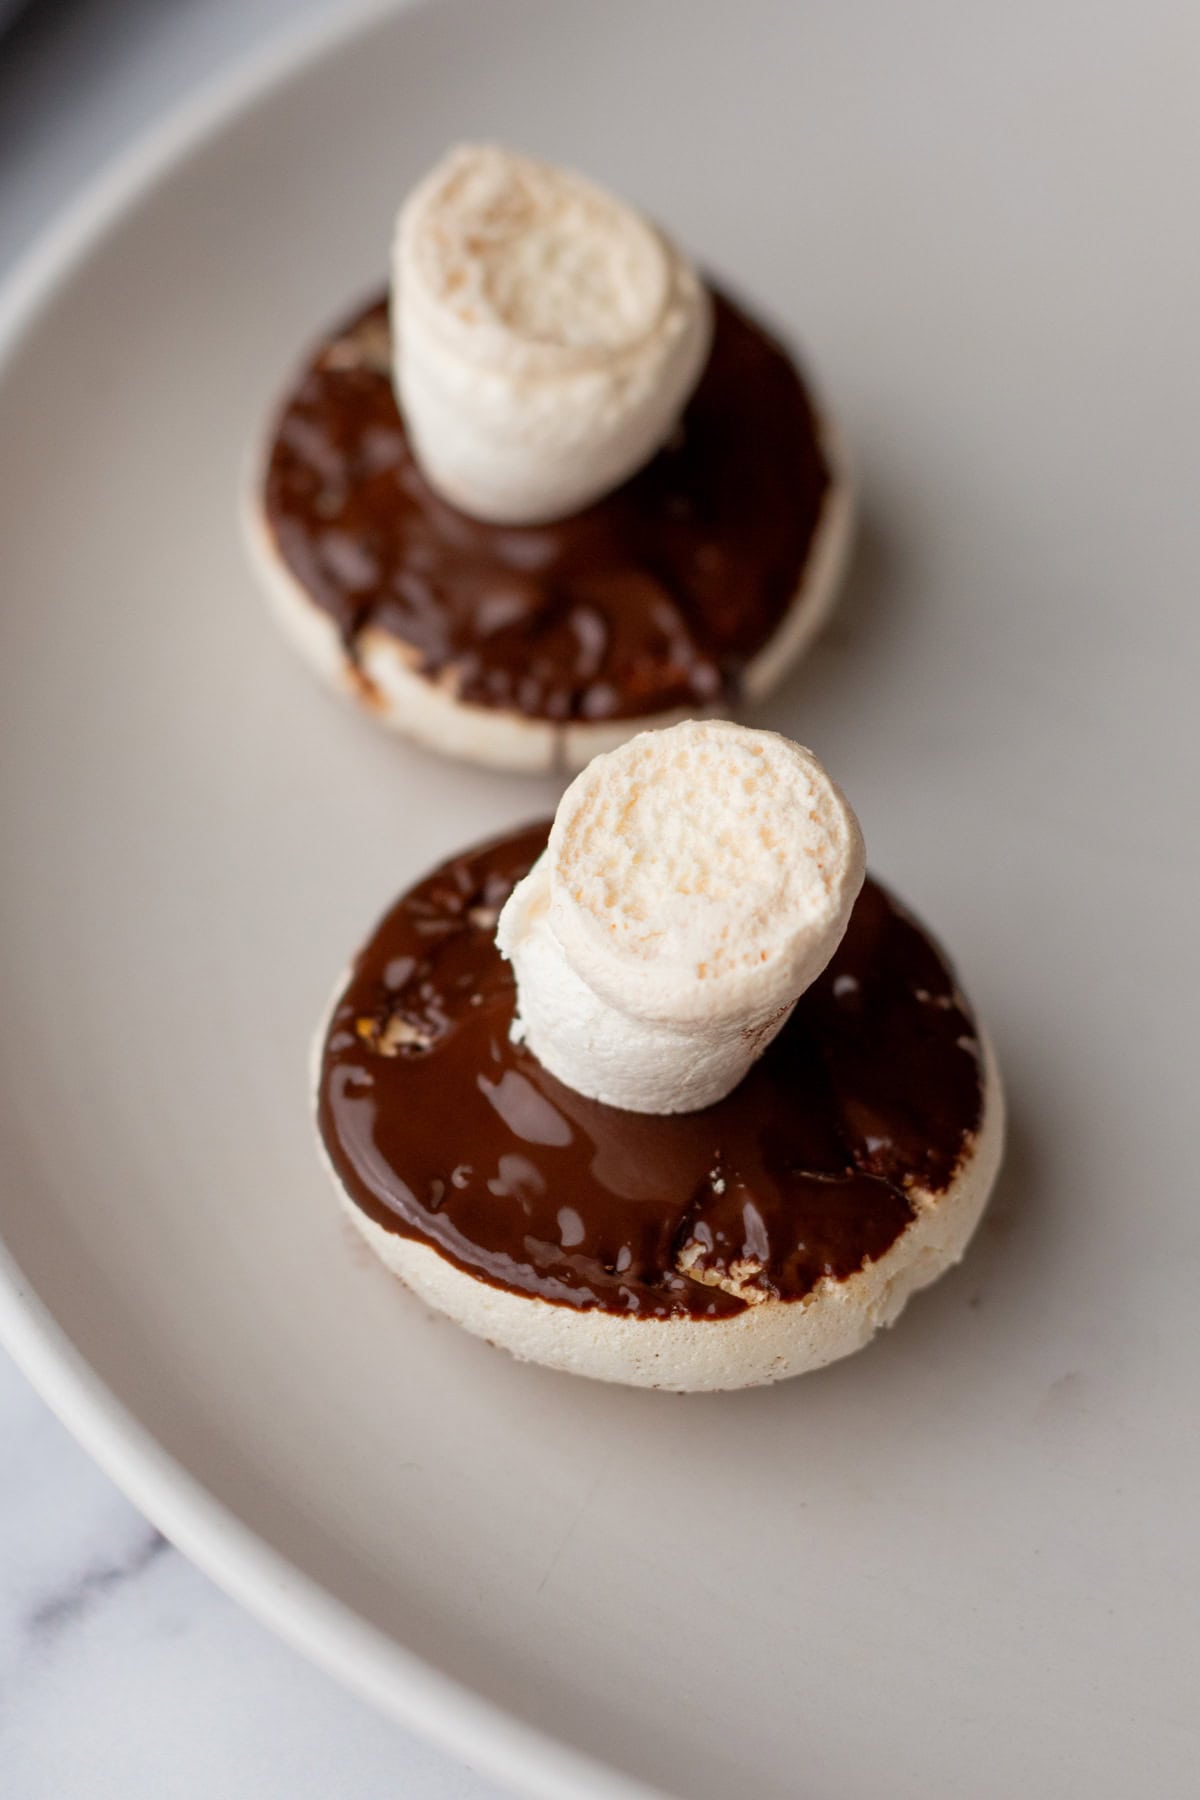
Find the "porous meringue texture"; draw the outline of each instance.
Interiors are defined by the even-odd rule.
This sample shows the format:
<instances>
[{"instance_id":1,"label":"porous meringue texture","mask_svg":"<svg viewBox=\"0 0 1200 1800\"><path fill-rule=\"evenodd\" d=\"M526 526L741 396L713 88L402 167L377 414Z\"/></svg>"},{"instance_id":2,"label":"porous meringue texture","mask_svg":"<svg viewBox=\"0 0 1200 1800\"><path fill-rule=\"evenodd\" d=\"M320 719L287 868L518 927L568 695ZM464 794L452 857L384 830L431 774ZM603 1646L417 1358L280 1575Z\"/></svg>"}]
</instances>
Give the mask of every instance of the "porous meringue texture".
<instances>
[{"instance_id":1,"label":"porous meringue texture","mask_svg":"<svg viewBox=\"0 0 1200 1800\"><path fill-rule=\"evenodd\" d=\"M569 787L557 812L547 851L511 895L498 922L497 945L513 964L518 988L519 1026L530 1049L555 1077L591 1098L641 1113L685 1112L708 1106L729 1093L786 1022L799 996L826 966L844 932L866 871L861 831L843 795L810 752L780 736L727 722L691 720L658 732L645 732L592 763Z\"/></svg>"},{"instance_id":2,"label":"porous meringue texture","mask_svg":"<svg viewBox=\"0 0 1200 1800\"><path fill-rule=\"evenodd\" d=\"M498 147L485 145L454 148L419 185L400 210L393 257L394 381L418 460L429 482L452 504L482 520L504 524L542 523L572 514L614 488L646 462L670 435L707 358L712 336L712 300L693 269L656 227L607 192L578 175Z\"/></svg>"}]
</instances>

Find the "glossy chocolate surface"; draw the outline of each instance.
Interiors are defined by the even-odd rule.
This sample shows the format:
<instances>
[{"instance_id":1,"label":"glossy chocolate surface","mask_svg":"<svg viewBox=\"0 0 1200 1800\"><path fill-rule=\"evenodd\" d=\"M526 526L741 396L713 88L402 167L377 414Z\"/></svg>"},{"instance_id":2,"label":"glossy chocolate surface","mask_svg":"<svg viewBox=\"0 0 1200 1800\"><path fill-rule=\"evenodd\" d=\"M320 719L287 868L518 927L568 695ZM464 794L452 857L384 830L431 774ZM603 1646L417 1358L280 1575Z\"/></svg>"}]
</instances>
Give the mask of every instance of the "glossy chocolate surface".
<instances>
[{"instance_id":1,"label":"glossy chocolate surface","mask_svg":"<svg viewBox=\"0 0 1200 1800\"><path fill-rule=\"evenodd\" d=\"M352 318L319 348L281 412L269 460L265 496L268 523L284 562L315 604L333 619L352 658L362 631L376 627L412 645L422 671L449 681L460 699L554 721L612 719L709 704L736 694L741 671L777 629L798 591L830 479L804 384L786 353L731 302L717 295L713 352L673 441L620 489L565 521L542 527L500 527L473 520L438 498L414 462L390 383L387 304L380 300Z\"/></svg>"},{"instance_id":2,"label":"glossy chocolate surface","mask_svg":"<svg viewBox=\"0 0 1200 1800\"><path fill-rule=\"evenodd\" d=\"M442 866L408 892L385 917L358 959L327 1031L320 1078L319 1127L337 1174L355 1204L386 1229L433 1244L457 1266L491 1283L564 1304L648 1316L726 1317L750 1304L743 1294L800 1299L824 1276L846 1277L887 1250L913 1217L912 1187L940 1193L948 1186L981 1118L982 1076L974 1023L937 948L879 885L867 880L839 951L745 1081L725 1100L699 1113L666 1117L631 1114L587 1100L558 1082L509 1037L515 1000L512 974L492 941L497 910L546 843L545 823L476 848ZM740 1293L708 1283L732 1278Z\"/></svg>"}]
</instances>

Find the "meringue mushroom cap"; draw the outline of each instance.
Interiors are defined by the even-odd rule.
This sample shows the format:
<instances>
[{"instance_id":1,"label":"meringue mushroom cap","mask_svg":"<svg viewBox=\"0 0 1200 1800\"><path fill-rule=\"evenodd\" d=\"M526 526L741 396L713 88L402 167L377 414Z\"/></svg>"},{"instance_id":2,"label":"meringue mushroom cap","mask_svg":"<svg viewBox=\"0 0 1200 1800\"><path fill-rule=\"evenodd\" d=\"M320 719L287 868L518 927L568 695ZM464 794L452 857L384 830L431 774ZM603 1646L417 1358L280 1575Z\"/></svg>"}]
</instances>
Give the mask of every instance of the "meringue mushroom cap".
<instances>
[{"instance_id":1,"label":"meringue mushroom cap","mask_svg":"<svg viewBox=\"0 0 1200 1800\"><path fill-rule=\"evenodd\" d=\"M658 1318L571 1307L489 1283L459 1268L428 1242L385 1230L352 1202L321 1149L348 1218L382 1262L429 1307L517 1359L597 1380L677 1392L725 1391L769 1384L817 1370L866 1347L878 1331L894 1324L912 1295L960 1262L987 1204L1002 1158L1005 1128L1004 1096L994 1055L983 1030L979 1031L984 1082L982 1115L948 1186L938 1193L912 1188L913 1219L882 1255L845 1278L825 1277L802 1299L765 1298L737 1313L717 1318L682 1316Z\"/></svg>"}]
</instances>

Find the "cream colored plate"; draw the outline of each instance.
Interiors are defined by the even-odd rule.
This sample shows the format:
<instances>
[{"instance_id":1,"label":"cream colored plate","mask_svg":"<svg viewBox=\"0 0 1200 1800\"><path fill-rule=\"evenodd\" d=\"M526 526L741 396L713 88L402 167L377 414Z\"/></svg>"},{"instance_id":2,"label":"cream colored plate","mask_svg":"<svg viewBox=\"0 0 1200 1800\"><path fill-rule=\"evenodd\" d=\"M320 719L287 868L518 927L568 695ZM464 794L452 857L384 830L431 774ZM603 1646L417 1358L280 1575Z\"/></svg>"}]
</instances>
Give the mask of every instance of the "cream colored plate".
<instances>
[{"instance_id":1,"label":"cream colored plate","mask_svg":"<svg viewBox=\"0 0 1200 1800\"><path fill-rule=\"evenodd\" d=\"M1194 21L1186 4L810 5L449 0L273 59L159 132L86 200L7 291L0 386L1 1110L4 1334L61 1413L147 1510L232 1591L355 1685L532 1794L624 1794L639 1782L678 1796L1157 1797L1189 1793L1197 1749L1195 1019L1196 316ZM490 132L569 159L634 196L805 340L845 423L864 478L866 534L844 615L768 717L813 743L857 802L875 864L944 935L991 1024L1012 1091L1012 1154L988 1227L966 1263L867 1355L779 1391L692 1400L590 1387L515 1365L425 1316L347 1241L310 1149L305 1094L306 1037L345 955L395 890L440 854L549 806L550 787L488 778L408 752L322 697L275 638L241 562L233 504L241 451L304 339L379 278L398 192L451 136Z\"/></svg>"}]
</instances>

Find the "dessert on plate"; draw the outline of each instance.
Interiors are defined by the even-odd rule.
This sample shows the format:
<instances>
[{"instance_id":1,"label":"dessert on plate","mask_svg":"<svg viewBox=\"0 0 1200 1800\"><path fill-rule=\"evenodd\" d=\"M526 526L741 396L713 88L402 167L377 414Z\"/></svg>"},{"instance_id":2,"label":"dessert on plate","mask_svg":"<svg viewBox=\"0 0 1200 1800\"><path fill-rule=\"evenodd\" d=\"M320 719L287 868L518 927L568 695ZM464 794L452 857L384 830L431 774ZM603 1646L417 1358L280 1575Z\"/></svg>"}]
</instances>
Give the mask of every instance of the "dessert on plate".
<instances>
[{"instance_id":1,"label":"dessert on plate","mask_svg":"<svg viewBox=\"0 0 1200 1800\"><path fill-rule=\"evenodd\" d=\"M917 921L866 872L861 832L846 799L810 752L774 734L707 719L640 734L592 762L569 786L554 817L456 855L404 894L378 926L341 984L315 1049L318 1141L348 1215L386 1264L431 1305L514 1355L600 1379L680 1390L738 1388L798 1375L863 1347L909 1298L960 1258L984 1208L1002 1154L1003 1100L995 1060L945 957Z\"/></svg>"},{"instance_id":2,"label":"dessert on plate","mask_svg":"<svg viewBox=\"0 0 1200 1800\"><path fill-rule=\"evenodd\" d=\"M390 290L338 323L315 348L283 402L247 486L245 516L250 553L283 630L324 677L386 725L447 753L500 768L578 767L637 731L766 694L801 653L829 610L844 561L850 526L850 487L836 434L788 353L736 301L708 284L658 227L583 177L492 145L453 149L410 195L399 212Z\"/></svg>"}]
</instances>

